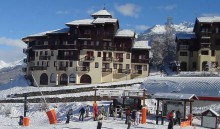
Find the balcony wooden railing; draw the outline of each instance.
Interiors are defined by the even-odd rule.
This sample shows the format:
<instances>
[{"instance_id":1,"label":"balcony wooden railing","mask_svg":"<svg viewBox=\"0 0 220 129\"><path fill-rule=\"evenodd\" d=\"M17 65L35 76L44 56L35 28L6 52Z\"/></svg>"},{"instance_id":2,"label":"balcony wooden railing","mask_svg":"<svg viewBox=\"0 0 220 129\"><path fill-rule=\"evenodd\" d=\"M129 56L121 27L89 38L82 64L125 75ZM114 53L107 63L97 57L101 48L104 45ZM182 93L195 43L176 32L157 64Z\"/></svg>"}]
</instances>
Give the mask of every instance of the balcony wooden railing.
<instances>
[{"instance_id":1,"label":"balcony wooden railing","mask_svg":"<svg viewBox=\"0 0 220 129\"><path fill-rule=\"evenodd\" d=\"M102 68L102 72L112 72L112 68Z\"/></svg>"},{"instance_id":2,"label":"balcony wooden railing","mask_svg":"<svg viewBox=\"0 0 220 129\"><path fill-rule=\"evenodd\" d=\"M57 56L57 60L77 60L77 58L73 56Z\"/></svg>"},{"instance_id":3,"label":"balcony wooden railing","mask_svg":"<svg viewBox=\"0 0 220 129\"><path fill-rule=\"evenodd\" d=\"M113 61L116 62L123 62L123 58L114 58Z\"/></svg>"},{"instance_id":4,"label":"balcony wooden railing","mask_svg":"<svg viewBox=\"0 0 220 129\"><path fill-rule=\"evenodd\" d=\"M78 38L91 38L91 34L80 34L79 33Z\"/></svg>"},{"instance_id":5,"label":"balcony wooden railing","mask_svg":"<svg viewBox=\"0 0 220 129\"><path fill-rule=\"evenodd\" d=\"M96 57L92 56L86 56L82 58L81 57L80 61L88 61L89 62L94 61L94 58Z\"/></svg>"},{"instance_id":6,"label":"balcony wooden railing","mask_svg":"<svg viewBox=\"0 0 220 129\"><path fill-rule=\"evenodd\" d=\"M67 69L67 67L63 66L60 66L56 67L56 70L59 71L66 71Z\"/></svg>"},{"instance_id":7,"label":"balcony wooden railing","mask_svg":"<svg viewBox=\"0 0 220 129\"><path fill-rule=\"evenodd\" d=\"M49 56L39 56L39 60L50 60L51 57Z\"/></svg>"},{"instance_id":8,"label":"balcony wooden railing","mask_svg":"<svg viewBox=\"0 0 220 129\"><path fill-rule=\"evenodd\" d=\"M52 50L63 49L77 49L77 46L72 44L67 44L69 45L46 45L32 46L32 47L34 50L39 49L48 49Z\"/></svg>"},{"instance_id":9,"label":"balcony wooden railing","mask_svg":"<svg viewBox=\"0 0 220 129\"><path fill-rule=\"evenodd\" d=\"M81 71L85 71L89 72L90 70L90 68L85 66L78 66L80 67L76 67L76 71L81 72Z\"/></svg>"},{"instance_id":10,"label":"balcony wooden railing","mask_svg":"<svg viewBox=\"0 0 220 129\"><path fill-rule=\"evenodd\" d=\"M201 32L201 37L211 37L211 34L213 33L209 32Z\"/></svg>"},{"instance_id":11,"label":"balcony wooden railing","mask_svg":"<svg viewBox=\"0 0 220 129\"><path fill-rule=\"evenodd\" d=\"M104 57L103 56L102 61L108 62L112 62L112 57Z\"/></svg>"},{"instance_id":12,"label":"balcony wooden railing","mask_svg":"<svg viewBox=\"0 0 220 129\"><path fill-rule=\"evenodd\" d=\"M179 46L180 50L188 50L189 49L189 45L181 45Z\"/></svg>"},{"instance_id":13,"label":"balcony wooden railing","mask_svg":"<svg viewBox=\"0 0 220 129\"><path fill-rule=\"evenodd\" d=\"M136 69L134 70L132 70L132 74L142 74L142 70Z\"/></svg>"},{"instance_id":14,"label":"balcony wooden railing","mask_svg":"<svg viewBox=\"0 0 220 129\"><path fill-rule=\"evenodd\" d=\"M149 59L140 59L136 58L138 59L133 59L132 58L131 63L149 63Z\"/></svg>"},{"instance_id":15,"label":"balcony wooden railing","mask_svg":"<svg viewBox=\"0 0 220 129\"><path fill-rule=\"evenodd\" d=\"M117 73L130 74L131 72L131 70L129 69L118 69L114 72Z\"/></svg>"},{"instance_id":16,"label":"balcony wooden railing","mask_svg":"<svg viewBox=\"0 0 220 129\"><path fill-rule=\"evenodd\" d=\"M29 70L35 71L38 70L47 70L47 66L32 66L34 67L29 67Z\"/></svg>"}]
</instances>

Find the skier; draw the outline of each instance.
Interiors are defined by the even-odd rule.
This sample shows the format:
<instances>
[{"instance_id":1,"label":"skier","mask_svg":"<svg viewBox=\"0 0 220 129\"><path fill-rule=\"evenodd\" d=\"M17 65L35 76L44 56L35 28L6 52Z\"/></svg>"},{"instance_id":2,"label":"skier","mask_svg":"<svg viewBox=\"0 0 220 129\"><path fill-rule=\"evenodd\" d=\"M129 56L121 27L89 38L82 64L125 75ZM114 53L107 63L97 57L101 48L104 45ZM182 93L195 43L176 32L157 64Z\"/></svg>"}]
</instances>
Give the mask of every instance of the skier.
<instances>
[{"instance_id":1,"label":"skier","mask_svg":"<svg viewBox=\"0 0 220 129\"><path fill-rule=\"evenodd\" d=\"M168 121L169 119L168 129L173 129L173 125L174 123L173 118L173 114L174 110L172 110L167 116Z\"/></svg>"},{"instance_id":2,"label":"skier","mask_svg":"<svg viewBox=\"0 0 220 129\"><path fill-rule=\"evenodd\" d=\"M130 116L130 110L128 109L126 109L126 117L125 124L127 124L128 120L127 118L129 114Z\"/></svg>"},{"instance_id":3,"label":"skier","mask_svg":"<svg viewBox=\"0 0 220 129\"><path fill-rule=\"evenodd\" d=\"M84 117L89 117L89 114L90 108L88 104L85 110L86 110L86 116Z\"/></svg>"},{"instance_id":4,"label":"skier","mask_svg":"<svg viewBox=\"0 0 220 129\"><path fill-rule=\"evenodd\" d=\"M66 118L67 116L66 124L68 124L70 120L70 116L72 115L73 110L71 109L70 108L68 112L67 110L67 113Z\"/></svg>"},{"instance_id":5,"label":"skier","mask_svg":"<svg viewBox=\"0 0 220 129\"><path fill-rule=\"evenodd\" d=\"M85 111L84 107L81 108L79 112L80 112L79 120L81 119L83 121L83 117L84 117ZM81 118L82 118L82 119Z\"/></svg>"},{"instance_id":6,"label":"skier","mask_svg":"<svg viewBox=\"0 0 220 129\"><path fill-rule=\"evenodd\" d=\"M141 115L140 111L137 111L135 115L135 122L137 126L140 122L140 113Z\"/></svg>"},{"instance_id":7,"label":"skier","mask_svg":"<svg viewBox=\"0 0 220 129\"><path fill-rule=\"evenodd\" d=\"M130 114L128 114L127 117L127 125L128 123L127 129L130 129L131 123L135 121L132 119Z\"/></svg>"},{"instance_id":8,"label":"skier","mask_svg":"<svg viewBox=\"0 0 220 129\"><path fill-rule=\"evenodd\" d=\"M101 129L102 125L102 121L104 117L101 112L102 111L99 111L97 119L98 121L97 129Z\"/></svg>"},{"instance_id":9,"label":"skier","mask_svg":"<svg viewBox=\"0 0 220 129\"><path fill-rule=\"evenodd\" d=\"M104 116L105 112L105 107L102 105L100 109L101 112Z\"/></svg>"},{"instance_id":10,"label":"skier","mask_svg":"<svg viewBox=\"0 0 220 129\"><path fill-rule=\"evenodd\" d=\"M19 125L23 125L23 116L20 116L19 119Z\"/></svg>"}]
</instances>

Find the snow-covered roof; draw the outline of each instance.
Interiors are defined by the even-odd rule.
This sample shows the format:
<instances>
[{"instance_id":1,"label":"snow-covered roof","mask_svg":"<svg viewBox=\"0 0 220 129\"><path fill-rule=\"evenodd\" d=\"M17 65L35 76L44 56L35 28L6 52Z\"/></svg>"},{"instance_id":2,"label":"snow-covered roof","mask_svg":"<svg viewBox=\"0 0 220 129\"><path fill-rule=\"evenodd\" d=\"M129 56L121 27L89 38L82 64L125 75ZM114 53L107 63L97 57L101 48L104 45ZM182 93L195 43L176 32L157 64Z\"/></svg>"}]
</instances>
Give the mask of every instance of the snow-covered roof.
<instances>
[{"instance_id":1,"label":"snow-covered roof","mask_svg":"<svg viewBox=\"0 0 220 129\"><path fill-rule=\"evenodd\" d=\"M152 48L148 45L148 41L135 41L133 47L131 48L136 49L150 49Z\"/></svg>"},{"instance_id":2,"label":"snow-covered roof","mask_svg":"<svg viewBox=\"0 0 220 129\"><path fill-rule=\"evenodd\" d=\"M135 32L134 31L125 29L126 30L118 30L115 35L115 37L134 37L135 36Z\"/></svg>"},{"instance_id":3,"label":"snow-covered roof","mask_svg":"<svg viewBox=\"0 0 220 129\"><path fill-rule=\"evenodd\" d=\"M200 22L206 22L211 23L216 22L220 22L220 17L218 16L215 16L211 17L199 17L196 19Z\"/></svg>"},{"instance_id":4,"label":"snow-covered roof","mask_svg":"<svg viewBox=\"0 0 220 129\"><path fill-rule=\"evenodd\" d=\"M115 23L119 20L118 19L110 18L96 18L92 23L96 24L97 23Z\"/></svg>"},{"instance_id":5,"label":"snow-covered roof","mask_svg":"<svg viewBox=\"0 0 220 129\"><path fill-rule=\"evenodd\" d=\"M93 19L84 19L80 20L77 20L66 23L66 25L92 25L92 22L95 20Z\"/></svg>"},{"instance_id":6,"label":"snow-covered roof","mask_svg":"<svg viewBox=\"0 0 220 129\"><path fill-rule=\"evenodd\" d=\"M195 39L196 37L195 33L178 33L177 35L176 33L176 38L179 39Z\"/></svg>"},{"instance_id":7,"label":"snow-covered roof","mask_svg":"<svg viewBox=\"0 0 220 129\"><path fill-rule=\"evenodd\" d=\"M100 10L92 14L92 16L111 16L111 14L105 9L101 9L103 10Z\"/></svg>"},{"instance_id":8,"label":"snow-covered roof","mask_svg":"<svg viewBox=\"0 0 220 129\"><path fill-rule=\"evenodd\" d=\"M218 97L220 97L220 77L159 77L161 78L155 77L149 77L141 84L141 88L144 89L146 89L148 94L155 94L156 92L171 93L179 93L190 94L194 94L198 96Z\"/></svg>"},{"instance_id":9,"label":"snow-covered roof","mask_svg":"<svg viewBox=\"0 0 220 129\"><path fill-rule=\"evenodd\" d=\"M173 93L155 93L152 97L152 98L159 99L174 99L179 100L177 99L182 100L190 100L195 99L193 100L198 100L198 99L195 94L187 94Z\"/></svg>"},{"instance_id":10,"label":"snow-covered roof","mask_svg":"<svg viewBox=\"0 0 220 129\"><path fill-rule=\"evenodd\" d=\"M203 116L206 115L211 112L213 114L216 116L220 116L219 113L218 113L212 109L209 109L202 113Z\"/></svg>"},{"instance_id":11,"label":"snow-covered roof","mask_svg":"<svg viewBox=\"0 0 220 129\"><path fill-rule=\"evenodd\" d=\"M48 34L54 34L67 33L69 32L69 28L61 28L63 29L52 30L39 33L31 35L27 36L29 37L32 37L45 36Z\"/></svg>"}]
</instances>

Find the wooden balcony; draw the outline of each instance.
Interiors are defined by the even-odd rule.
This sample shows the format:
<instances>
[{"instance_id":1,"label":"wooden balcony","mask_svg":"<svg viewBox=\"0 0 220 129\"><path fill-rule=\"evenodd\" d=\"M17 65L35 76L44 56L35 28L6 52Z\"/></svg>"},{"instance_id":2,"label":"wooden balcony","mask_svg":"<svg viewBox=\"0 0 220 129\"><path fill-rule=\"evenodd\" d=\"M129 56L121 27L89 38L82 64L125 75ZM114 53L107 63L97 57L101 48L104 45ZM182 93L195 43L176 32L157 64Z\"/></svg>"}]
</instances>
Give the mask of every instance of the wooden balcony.
<instances>
[{"instance_id":1,"label":"wooden balcony","mask_svg":"<svg viewBox=\"0 0 220 129\"><path fill-rule=\"evenodd\" d=\"M47 66L32 66L34 67L30 67L29 70L35 71L40 70L47 70Z\"/></svg>"},{"instance_id":2,"label":"wooden balcony","mask_svg":"<svg viewBox=\"0 0 220 129\"><path fill-rule=\"evenodd\" d=\"M134 70L132 70L132 74L142 74L142 70L136 69Z\"/></svg>"},{"instance_id":3,"label":"wooden balcony","mask_svg":"<svg viewBox=\"0 0 220 129\"><path fill-rule=\"evenodd\" d=\"M131 72L131 70L129 69L118 69L114 72L117 73L130 74Z\"/></svg>"},{"instance_id":4,"label":"wooden balcony","mask_svg":"<svg viewBox=\"0 0 220 129\"><path fill-rule=\"evenodd\" d=\"M114 58L113 61L116 62L123 62L123 58Z\"/></svg>"},{"instance_id":5,"label":"wooden balcony","mask_svg":"<svg viewBox=\"0 0 220 129\"><path fill-rule=\"evenodd\" d=\"M140 59L136 58L138 59L133 59L132 58L131 63L149 63L149 59Z\"/></svg>"},{"instance_id":6,"label":"wooden balcony","mask_svg":"<svg viewBox=\"0 0 220 129\"><path fill-rule=\"evenodd\" d=\"M80 39L91 39L91 34L79 34L78 37Z\"/></svg>"},{"instance_id":7,"label":"wooden balcony","mask_svg":"<svg viewBox=\"0 0 220 129\"><path fill-rule=\"evenodd\" d=\"M102 68L102 72L112 72L112 68Z\"/></svg>"},{"instance_id":8,"label":"wooden balcony","mask_svg":"<svg viewBox=\"0 0 220 129\"><path fill-rule=\"evenodd\" d=\"M57 50L58 49L77 49L77 46L72 44L67 44L69 45L46 45L32 46L32 47L34 50L43 49Z\"/></svg>"},{"instance_id":9,"label":"wooden balcony","mask_svg":"<svg viewBox=\"0 0 220 129\"><path fill-rule=\"evenodd\" d=\"M39 60L50 60L51 57L49 56L39 56Z\"/></svg>"},{"instance_id":10,"label":"wooden balcony","mask_svg":"<svg viewBox=\"0 0 220 129\"><path fill-rule=\"evenodd\" d=\"M112 62L112 57L103 57L102 60L104 62Z\"/></svg>"},{"instance_id":11,"label":"wooden balcony","mask_svg":"<svg viewBox=\"0 0 220 129\"><path fill-rule=\"evenodd\" d=\"M73 56L57 56L57 60L77 60L77 58Z\"/></svg>"},{"instance_id":12,"label":"wooden balcony","mask_svg":"<svg viewBox=\"0 0 220 129\"><path fill-rule=\"evenodd\" d=\"M80 61L89 62L95 61L94 60L95 57L93 56L86 56L82 58L81 57Z\"/></svg>"},{"instance_id":13,"label":"wooden balcony","mask_svg":"<svg viewBox=\"0 0 220 129\"><path fill-rule=\"evenodd\" d=\"M63 66L60 66L56 67L56 70L59 71L66 71L67 69L68 68Z\"/></svg>"},{"instance_id":14,"label":"wooden balcony","mask_svg":"<svg viewBox=\"0 0 220 129\"><path fill-rule=\"evenodd\" d=\"M90 70L90 68L85 66L78 66L80 67L76 67L76 71L80 72L84 71L89 72Z\"/></svg>"}]
</instances>

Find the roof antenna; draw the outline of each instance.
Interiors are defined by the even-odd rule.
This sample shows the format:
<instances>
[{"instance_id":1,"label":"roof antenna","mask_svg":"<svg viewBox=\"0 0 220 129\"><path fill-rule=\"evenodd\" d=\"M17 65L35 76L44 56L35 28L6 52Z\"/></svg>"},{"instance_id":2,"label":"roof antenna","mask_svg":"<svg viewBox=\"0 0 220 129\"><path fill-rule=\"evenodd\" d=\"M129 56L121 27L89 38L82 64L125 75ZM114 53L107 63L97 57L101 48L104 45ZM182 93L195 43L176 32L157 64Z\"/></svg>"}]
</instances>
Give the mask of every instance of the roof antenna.
<instances>
[{"instance_id":1,"label":"roof antenna","mask_svg":"<svg viewBox=\"0 0 220 129\"><path fill-rule=\"evenodd\" d=\"M106 10L105 5L104 3L104 7L103 10Z\"/></svg>"}]
</instances>

